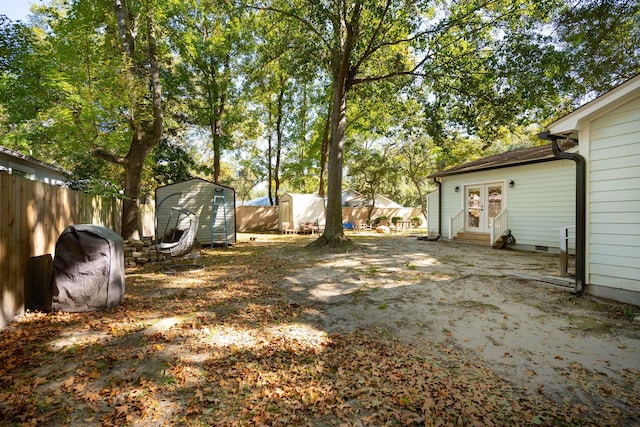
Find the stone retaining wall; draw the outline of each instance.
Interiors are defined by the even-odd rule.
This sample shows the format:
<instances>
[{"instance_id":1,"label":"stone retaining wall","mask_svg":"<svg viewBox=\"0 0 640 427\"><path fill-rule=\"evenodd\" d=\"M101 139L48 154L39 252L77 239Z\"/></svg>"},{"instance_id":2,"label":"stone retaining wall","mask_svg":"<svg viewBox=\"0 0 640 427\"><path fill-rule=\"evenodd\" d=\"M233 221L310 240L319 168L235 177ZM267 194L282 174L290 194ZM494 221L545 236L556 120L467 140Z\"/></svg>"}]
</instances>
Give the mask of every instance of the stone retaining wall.
<instances>
[{"instance_id":1,"label":"stone retaining wall","mask_svg":"<svg viewBox=\"0 0 640 427\"><path fill-rule=\"evenodd\" d=\"M156 263L158 260L156 254L155 246L152 242L150 238L144 238L141 240L124 240L124 263L125 267L130 267L141 266L150 263ZM163 261L167 258L161 254L160 261Z\"/></svg>"}]
</instances>

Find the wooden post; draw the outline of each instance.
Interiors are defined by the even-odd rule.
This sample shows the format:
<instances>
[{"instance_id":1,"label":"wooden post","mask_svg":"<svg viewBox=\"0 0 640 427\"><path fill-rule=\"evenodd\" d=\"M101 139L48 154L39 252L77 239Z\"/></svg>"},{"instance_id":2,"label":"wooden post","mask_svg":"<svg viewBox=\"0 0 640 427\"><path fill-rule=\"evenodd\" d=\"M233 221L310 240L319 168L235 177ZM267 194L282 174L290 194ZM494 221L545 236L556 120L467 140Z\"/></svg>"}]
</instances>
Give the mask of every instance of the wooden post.
<instances>
[{"instance_id":1,"label":"wooden post","mask_svg":"<svg viewBox=\"0 0 640 427\"><path fill-rule=\"evenodd\" d=\"M561 277L567 277L568 263L568 227L561 227L560 230L560 273Z\"/></svg>"}]
</instances>

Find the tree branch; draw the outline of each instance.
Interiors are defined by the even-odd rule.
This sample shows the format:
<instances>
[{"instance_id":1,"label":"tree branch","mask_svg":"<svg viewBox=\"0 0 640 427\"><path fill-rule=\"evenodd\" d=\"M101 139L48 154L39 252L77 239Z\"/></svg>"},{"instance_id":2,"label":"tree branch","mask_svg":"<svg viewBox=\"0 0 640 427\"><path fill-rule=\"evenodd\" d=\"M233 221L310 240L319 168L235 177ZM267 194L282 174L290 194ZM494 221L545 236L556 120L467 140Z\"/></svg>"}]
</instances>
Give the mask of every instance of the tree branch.
<instances>
[{"instance_id":1,"label":"tree branch","mask_svg":"<svg viewBox=\"0 0 640 427\"><path fill-rule=\"evenodd\" d=\"M247 7L257 10L279 13L280 14L293 19L300 22L317 36L325 47L331 52L331 46L329 42L324 38L322 34L314 25L303 18L299 16L292 12L269 6L263 7L250 5Z\"/></svg>"},{"instance_id":2,"label":"tree branch","mask_svg":"<svg viewBox=\"0 0 640 427\"><path fill-rule=\"evenodd\" d=\"M126 162L126 158L117 155L102 148L99 148L93 151L93 156L100 159L116 164L120 165L124 165Z\"/></svg>"},{"instance_id":3,"label":"tree branch","mask_svg":"<svg viewBox=\"0 0 640 427\"><path fill-rule=\"evenodd\" d=\"M378 36L383 25L390 6L391 0L387 0L384 11L376 28L369 42L367 47L361 57L359 61L354 65L353 70L354 76L357 71L363 62L376 51L378 47L373 48L374 43Z\"/></svg>"}]
</instances>

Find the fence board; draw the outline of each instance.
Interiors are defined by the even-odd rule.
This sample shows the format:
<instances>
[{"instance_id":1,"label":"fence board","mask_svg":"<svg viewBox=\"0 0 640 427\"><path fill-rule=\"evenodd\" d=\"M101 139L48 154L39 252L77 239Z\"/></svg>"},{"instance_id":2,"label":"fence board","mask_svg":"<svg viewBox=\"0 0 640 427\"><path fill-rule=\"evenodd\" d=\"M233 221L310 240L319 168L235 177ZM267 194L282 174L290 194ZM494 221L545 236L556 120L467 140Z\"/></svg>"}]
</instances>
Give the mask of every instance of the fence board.
<instances>
[{"instance_id":1,"label":"fence board","mask_svg":"<svg viewBox=\"0 0 640 427\"><path fill-rule=\"evenodd\" d=\"M1 175L2 179L0 186L1 190L0 199L1 208L0 209L2 222L0 225L0 242L2 249L0 252L0 296L2 299L0 306L0 327L7 323L6 319L10 319L15 311L14 306L14 292L11 286L12 280L10 276L10 264L11 260L10 253L10 220L14 215L10 212L12 204L10 192L10 180L4 179L5 175Z\"/></svg>"}]
</instances>

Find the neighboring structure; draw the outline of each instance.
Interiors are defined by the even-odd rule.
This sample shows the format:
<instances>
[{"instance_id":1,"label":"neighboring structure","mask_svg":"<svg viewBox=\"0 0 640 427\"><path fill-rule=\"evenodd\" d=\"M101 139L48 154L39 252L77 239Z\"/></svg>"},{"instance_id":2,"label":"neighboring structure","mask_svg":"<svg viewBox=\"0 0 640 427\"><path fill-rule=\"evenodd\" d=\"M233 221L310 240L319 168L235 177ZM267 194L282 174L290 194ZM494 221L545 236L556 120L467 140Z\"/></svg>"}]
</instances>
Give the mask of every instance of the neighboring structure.
<instances>
[{"instance_id":1,"label":"neighboring structure","mask_svg":"<svg viewBox=\"0 0 640 427\"><path fill-rule=\"evenodd\" d=\"M271 206L271 204L268 196L264 196L254 199L248 200L241 204L241 206Z\"/></svg>"},{"instance_id":2,"label":"neighboring structure","mask_svg":"<svg viewBox=\"0 0 640 427\"><path fill-rule=\"evenodd\" d=\"M430 237L479 241L488 245L496 243L508 228L516 239L515 248L559 252L560 241L558 228L575 225L575 177L573 161L554 158L551 145L537 147L507 152L465 164L431 175L439 186L439 190L428 195L428 229Z\"/></svg>"},{"instance_id":3,"label":"neighboring structure","mask_svg":"<svg viewBox=\"0 0 640 427\"><path fill-rule=\"evenodd\" d=\"M67 181L68 172L55 166L36 159L31 156L27 156L13 150L0 146L0 173L7 173L20 176L29 179L43 182L53 185L64 185Z\"/></svg>"},{"instance_id":4,"label":"neighboring structure","mask_svg":"<svg viewBox=\"0 0 640 427\"><path fill-rule=\"evenodd\" d=\"M371 200L362 194L352 189L346 189L342 191L341 199L343 207L369 207L371 204ZM376 195L375 208L402 208L402 206L387 197L380 195ZM242 206L270 206L269 197L265 196L244 202Z\"/></svg>"},{"instance_id":5,"label":"neighboring structure","mask_svg":"<svg viewBox=\"0 0 640 427\"><path fill-rule=\"evenodd\" d=\"M577 201L576 242L576 290L613 299L640 305L640 74L551 124L548 131L539 136L555 143L566 139L577 140L579 145L579 156L572 156L579 181L576 188ZM566 153L558 152L557 156L572 157Z\"/></svg>"},{"instance_id":6,"label":"neighboring structure","mask_svg":"<svg viewBox=\"0 0 640 427\"><path fill-rule=\"evenodd\" d=\"M226 221L226 236L228 245L236 242L235 208L235 189L202 179L196 178L160 187L155 190L156 209L161 206L157 213L158 229L161 233L168 225L169 229L173 226L169 220L170 206L181 207L193 212L199 220L198 230L196 236L200 245L225 244L225 219ZM215 206L214 210L214 196L217 196ZM222 199L224 195L224 205Z\"/></svg>"},{"instance_id":7,"label":"neighboring structure","mask_svg":"<svg viewBox=\"0 0 640 427\"><path fill-rule=\"evenodd\" d=\"M324 228L325 222L325 200L321 196L310 194L285 193L280 198L279 226L281 233L287 230L300 231L304 231L304 224L314 224L320 228Z\"/></svg>"},{"instance_id":8,"label":"neighboring structure","mask_svg":"<svg viewBox=\"0 0 640 427\"><path fill-rule=\"evenodd\" d=\"M368 207L372 204L371 200L362 194L352 189L347 189L342 191L342 207ZM402 206L387 197L380 195L375 195L375 208L402 208Z\"/></svg>"}]
</instances>

